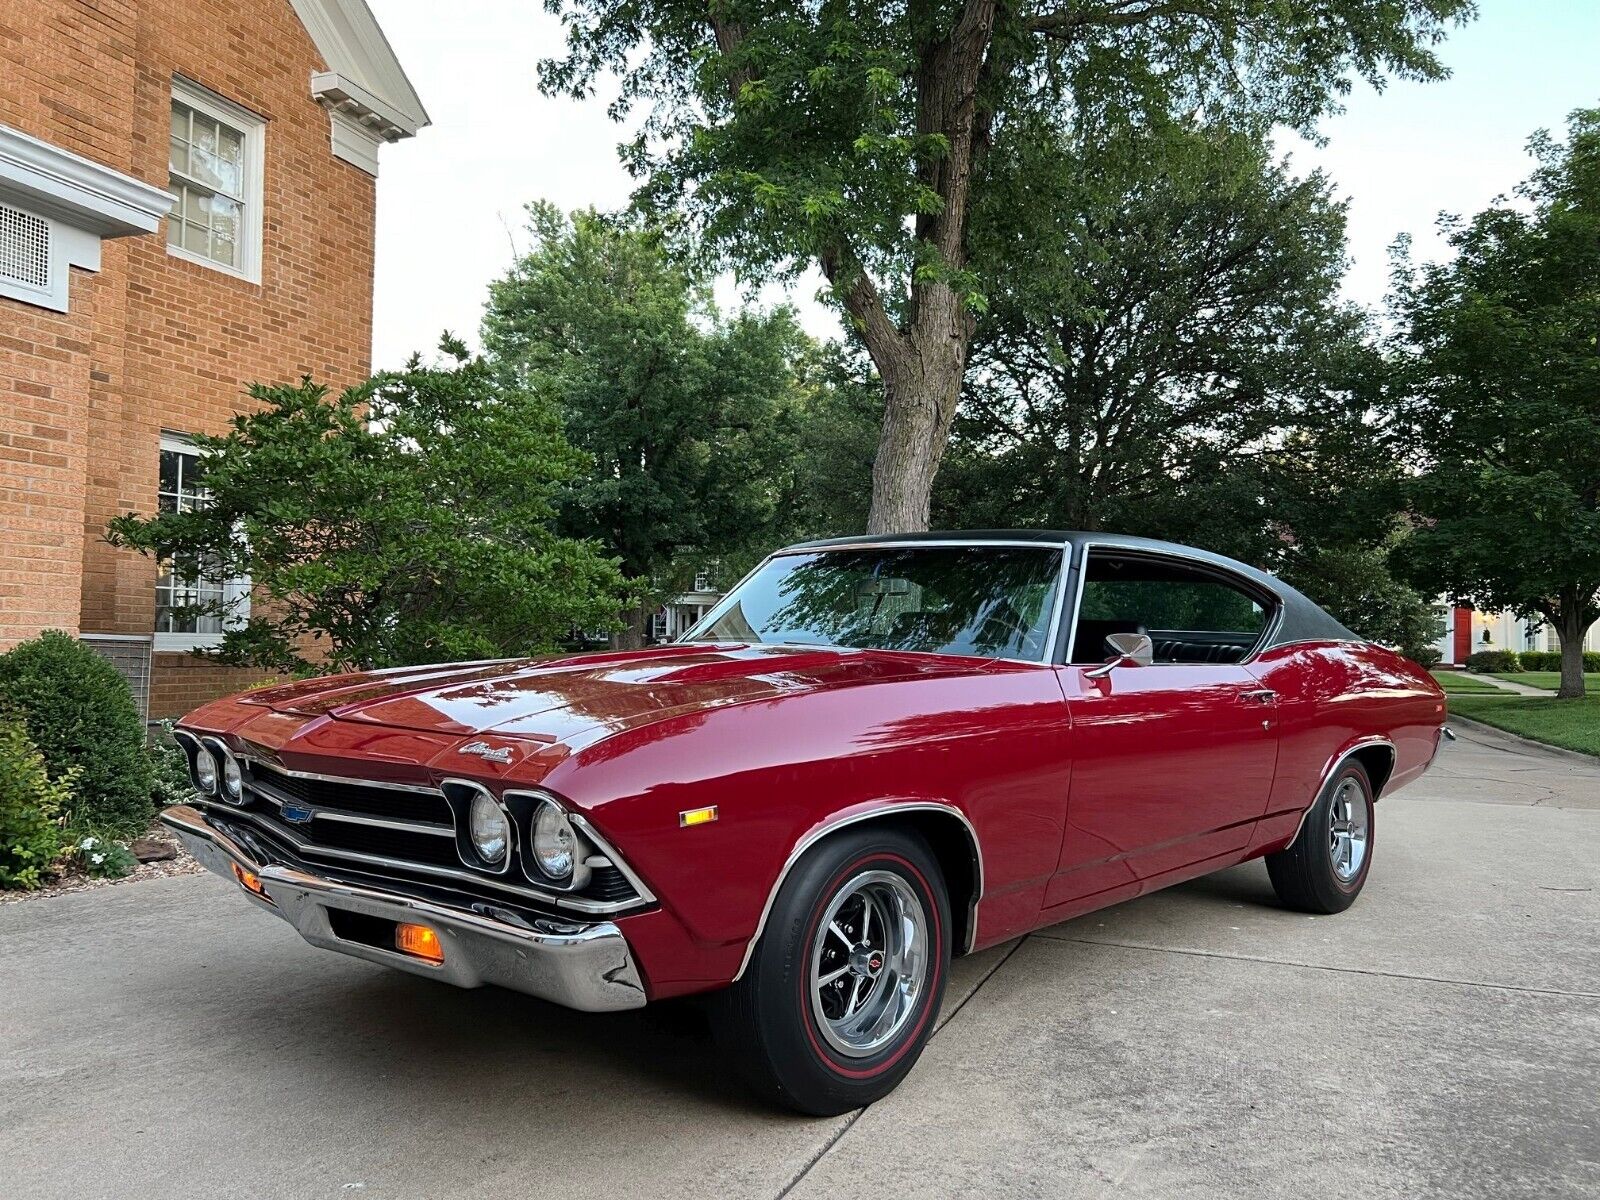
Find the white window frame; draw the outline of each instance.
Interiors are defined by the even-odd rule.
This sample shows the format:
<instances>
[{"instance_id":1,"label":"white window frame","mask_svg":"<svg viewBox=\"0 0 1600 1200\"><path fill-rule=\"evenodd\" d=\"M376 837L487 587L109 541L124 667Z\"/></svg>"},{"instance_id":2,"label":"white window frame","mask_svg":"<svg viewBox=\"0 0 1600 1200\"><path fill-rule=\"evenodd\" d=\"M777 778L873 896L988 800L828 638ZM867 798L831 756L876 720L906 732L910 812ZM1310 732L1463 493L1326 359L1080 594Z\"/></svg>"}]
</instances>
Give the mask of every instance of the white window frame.
<instances>
[{"instance_id":1,"label":"white window frame","mask_svg":"<svg viewBox=\"0 0 1600 1200\"><path fill-rule=\"evenodd\" d=\"M173 256L257 284L261 281L264 192L264 149L266 122L263 117L193 81L175 75L172 86L168 109L173 101L181 103L208 117L240 132L244 139L243 158L244 175L241 190L244 218L240 225L239 265L231 266L168 241L167 250ZM179 196L169 190L176 205Z\"/></svg>"},{"instance_id":2,"label":"white window frame","mask_svg":"<svg viewBox=\"0 0 1600 1200\"><path fill-rule=\"evenodd\" d=\"M222 620L224 630L242 626L250 615L251 595L251 583L249 577L236 577L223 582L224 602L229 606ZM157 631L153 633L152 650L156 652L185 652L218 647L221 643L225 633L174 633ZM175 452L200 458L204 452L187 436L163 430L159 442L159 452Z\"/></svg>"}]
</instances>

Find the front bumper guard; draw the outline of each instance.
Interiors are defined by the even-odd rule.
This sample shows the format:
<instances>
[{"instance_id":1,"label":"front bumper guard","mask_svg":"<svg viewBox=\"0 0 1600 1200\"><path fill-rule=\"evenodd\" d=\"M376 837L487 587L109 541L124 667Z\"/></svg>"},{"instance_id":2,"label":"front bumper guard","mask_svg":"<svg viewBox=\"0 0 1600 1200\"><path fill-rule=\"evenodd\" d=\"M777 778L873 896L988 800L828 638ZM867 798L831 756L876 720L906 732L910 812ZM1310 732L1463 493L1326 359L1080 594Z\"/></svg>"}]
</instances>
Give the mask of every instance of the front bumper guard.
<instances>
[{"instance_id":1,"label":"front bumper guard","mask_svg":"<svg viewBox=\"0 0 1600 1200\"><path fill-rule=\"evenodd\" d=\"M503 919L441 905L399 893L345 883L299 867L265 863L207 820L202 809L187 805L168 808L159 817L203 867L233 882L235 865L259 877L271 903L240 887L240 892L263 909L287 921L311 944L466 988L494 984L582 1011L613 1011L643 1007L647 998L626 939L617 925L609 921L577 924L556 920L523 921L508 912ZM437 965L393 950L339 937L333 930L329 910L342 910L384 920L427 925L438 934L445 955Z\"/></svg>"}]
</instances>

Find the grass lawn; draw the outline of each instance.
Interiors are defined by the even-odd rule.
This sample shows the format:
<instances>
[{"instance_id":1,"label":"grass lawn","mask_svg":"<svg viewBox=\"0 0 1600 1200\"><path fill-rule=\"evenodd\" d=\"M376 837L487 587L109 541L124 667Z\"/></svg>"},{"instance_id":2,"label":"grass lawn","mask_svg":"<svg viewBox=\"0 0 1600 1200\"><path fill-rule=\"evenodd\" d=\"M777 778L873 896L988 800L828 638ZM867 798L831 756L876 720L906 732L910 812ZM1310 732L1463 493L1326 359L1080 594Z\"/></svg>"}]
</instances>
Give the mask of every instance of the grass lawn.
<instances>
[{"instance_id":1,"label":"grass lawn","mask_svg":"<svg viewBox=\"0 0 1600 1200\"><path fill-rule=\"evenodd\" d=\"M1447 704L1450 712L1547 744L1600 756L1600 694L1592 693L1582 700L1562 700L1506 695L1485 696L1481 695L1452 696Z\"/></svg>"},{"instance_id":2,"label":"grass lawn","mask_svg":"<svg viewBox=\"0 0 1600 1200\"><path fill-rule=\"evenodd\" d=\"M1434 678L1447 693L1485 693L1501 695L1507 694L1506 689L1502 689L1476 676L1459 671L1437 671L1432 673Z\"/></svg>"},{"instance_id":3,"label":"grass lawn","mask_svg":"<svg viewBox=\"0 0 1600 1200\"><path fill-rule=\"evenodd\" d=\"M1559 672L1551 671L1536 672L1494 673L1495 677L1514 682L1555 691L1559 687L1560 677ZM1600 692L1600 673L1585 673L1586 689L1590 692Z\"/></svg>"}]
</instances>

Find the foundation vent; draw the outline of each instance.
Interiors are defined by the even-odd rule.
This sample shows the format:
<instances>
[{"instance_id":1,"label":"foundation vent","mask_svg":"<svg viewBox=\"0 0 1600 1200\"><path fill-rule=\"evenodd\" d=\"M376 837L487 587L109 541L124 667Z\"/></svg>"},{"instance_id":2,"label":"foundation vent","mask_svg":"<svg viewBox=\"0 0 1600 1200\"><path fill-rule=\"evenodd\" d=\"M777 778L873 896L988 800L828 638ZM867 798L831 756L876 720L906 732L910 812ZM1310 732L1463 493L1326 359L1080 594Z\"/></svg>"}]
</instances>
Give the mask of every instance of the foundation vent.
<instances>
[{"instance_id":1,"label":"foundation vent","mask_svg":"<svg viewBox=\"0 0 1600 1200\"><path fill-rule=\"evenodd\" d=\"M0 281L45 291L50 288L50 225L43 218L0 204Z\"/></svg>"}]
</instances>

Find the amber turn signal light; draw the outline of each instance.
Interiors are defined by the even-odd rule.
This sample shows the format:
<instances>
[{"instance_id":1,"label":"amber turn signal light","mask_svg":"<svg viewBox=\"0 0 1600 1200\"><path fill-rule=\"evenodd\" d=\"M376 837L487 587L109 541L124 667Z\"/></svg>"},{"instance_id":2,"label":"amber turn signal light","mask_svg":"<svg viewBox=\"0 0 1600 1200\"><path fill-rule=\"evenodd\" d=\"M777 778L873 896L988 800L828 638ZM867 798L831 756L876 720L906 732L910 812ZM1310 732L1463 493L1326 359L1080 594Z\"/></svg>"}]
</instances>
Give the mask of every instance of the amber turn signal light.
<instances>
[{"instance_id":1,"label":"amber turn signal light","mask_svg":"<svg viewBox=\"0 0 1600 1200\"><path fill-rule=\"evenodd\" d=\"M680 827L690 827L718 821L718 810L716 806L709 806L680 812Z\"/></svg>"},{"instance_id":2,"label":"amber turn signal light","mask_svg":"<svg viewBox=\"0 0 1600 1200\"><path fill-rule=\"evenodd\" d=\"M254 873L244 869L237 864L233 864L232 870L236 879L243 888L270 904L271 899L258 876Z\"/></svg>"},{"instance_id":3,"label":"amber turn signal light","mask_svg":"<svg viewBox=\"0 0 1600 1200\"><path fill-rule=\"evenodd\" d=\"M408 923L398 923L395 932L395 943L398 950L403 953L437 965L443 962L444 954L438 934L427 926Z\"/></svg>"}]
</instances>

